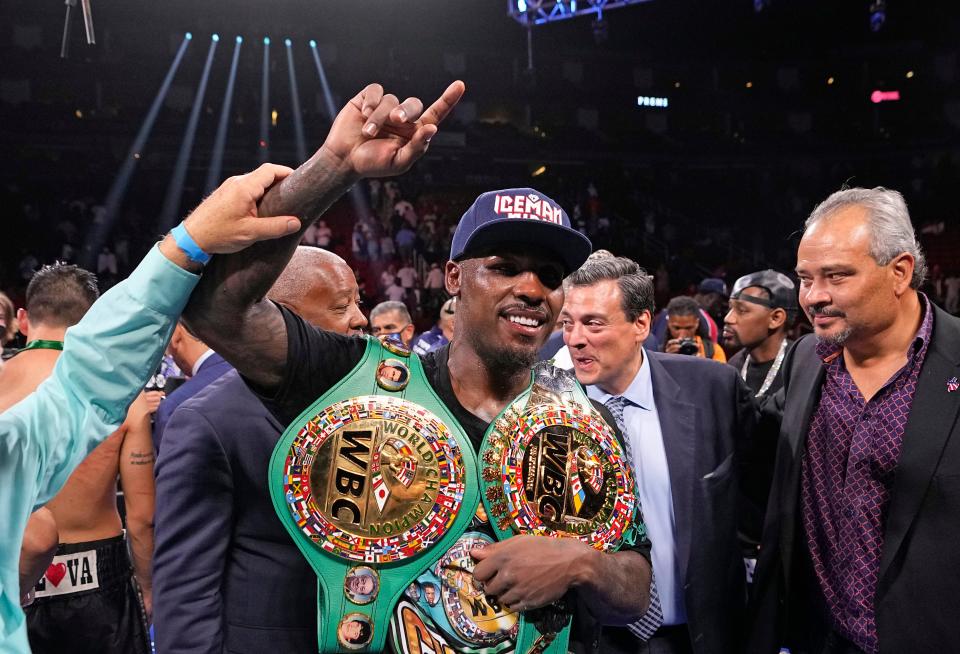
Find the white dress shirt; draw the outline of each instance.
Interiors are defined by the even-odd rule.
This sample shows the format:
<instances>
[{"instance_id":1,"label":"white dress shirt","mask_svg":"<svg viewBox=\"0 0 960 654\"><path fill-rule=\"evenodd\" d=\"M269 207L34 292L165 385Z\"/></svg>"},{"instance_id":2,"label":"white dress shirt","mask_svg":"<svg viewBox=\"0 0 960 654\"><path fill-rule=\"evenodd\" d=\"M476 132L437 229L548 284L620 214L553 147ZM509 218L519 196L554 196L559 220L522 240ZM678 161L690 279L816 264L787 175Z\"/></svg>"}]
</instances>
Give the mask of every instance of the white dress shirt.
<instances>
[{"instance_id":1,"label":"white dress shirt","mask_svg":"<svg viewBox=\"0 0 960 654\"><path fill-rule=\"evenodd\" d=\"M660 599L665 625L685 624L687 620L683 592L684 579L677 551L676 528L668 465L658 413L654 400L651 372L647 352L643 350L641 367L628 388L622 395L626 401L624 409L625 439L629 438L634 460L634 467L645 524L652 544L652 565ZM587 394L592 399L604 403L613 396L597 386L587 386Z\"/></svg>"}]
</instances>

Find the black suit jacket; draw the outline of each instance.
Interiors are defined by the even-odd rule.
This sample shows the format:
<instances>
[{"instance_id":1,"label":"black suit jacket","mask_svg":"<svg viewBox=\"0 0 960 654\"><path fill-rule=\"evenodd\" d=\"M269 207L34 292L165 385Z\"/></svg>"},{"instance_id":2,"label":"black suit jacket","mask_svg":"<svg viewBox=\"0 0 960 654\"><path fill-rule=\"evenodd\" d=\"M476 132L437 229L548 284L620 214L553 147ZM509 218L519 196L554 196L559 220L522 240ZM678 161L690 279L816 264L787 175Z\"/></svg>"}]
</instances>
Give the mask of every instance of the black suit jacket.
<instances>
[{"instance_id":1,"label":"black suit jacket","mask_svg":"<svg viewBox=\"0 0 960 654\"><path fill-rule=\"evenodd\" d=\"M156 541L154 560L154 618L157 652L251 652L315 652L317 648L316 623L316 576L276 516L267 487L268 462L283 429L234 371L230 371L186 401L174 412L166 428L157 466Z\"/></svg>"},{"instance_id":2,"label":"black suit jacket","mask_svg":"<svg viewBox=\"0 0 960 654\"><path fill-rule=\"evenodd\" d=\"M174 412L181 404L194 396L209 384L216 380L234 368L218 354L214 352L202 363L196 375L189 378L162 401L155 415L153 433L154 449L159 452L160 446L167 423Z\"/></svg>"},{"instance_id":3,"label":"black suit jacket","mask_svg":"<svg viewBox=\"0 0 960 654\"><path fill-rule=\"evenodd\" d=\"M737 536L738 508L738 473L749 449L757 412L748 390L732 367L717 362L696 357L647 351L651 368L653 391L666 453L675 515L677 556L685 568L684 598L693 650L696 654L728 654L740 648L746 599L744 563ZM637 652L638 641L625 629L605 628L603 652Z\"/></svg>"},{"instance_id":4,"label":"black suit jacket","mask_svg":"<svg viewBox=\"0 0 960 654\"><path fill-rule=\"evenodd\" d=\"M960 632L960 605L956 602L960 583L960 444L960 426L957 422L960 392L948 392L947 381L960 377L960 321L932 305L934 312L933 335L922 367L906 428L887 515L875 607L881 654L957 651ZM800 510L800 470L810 420L819 400L825 370L816 354L814 337L799 340L784 360L785 404L777 457L753 599L754 622L748 651L765 654L778 652L780 646L790 646L794 654L820 651L830 625L822 594L812 572Z\"/></svg>"}]
</instances>

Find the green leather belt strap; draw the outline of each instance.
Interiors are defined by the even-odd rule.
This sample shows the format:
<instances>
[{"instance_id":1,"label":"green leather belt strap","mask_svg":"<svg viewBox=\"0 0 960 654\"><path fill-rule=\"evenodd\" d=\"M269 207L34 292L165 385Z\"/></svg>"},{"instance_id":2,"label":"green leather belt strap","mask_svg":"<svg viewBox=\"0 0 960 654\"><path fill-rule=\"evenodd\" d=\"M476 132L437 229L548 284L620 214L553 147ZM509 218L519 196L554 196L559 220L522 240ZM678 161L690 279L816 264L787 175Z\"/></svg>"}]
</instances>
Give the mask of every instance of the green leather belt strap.
<instances>
[{"instance_id":1,"label":"green leather belt strap","mask_svg":"<svg viewBox=\"0 0 960 654\"><path fill-rule=\"evenodd\" d=\"M428 383L419 359L400 344L370 339L361 360L350 374L307 408L285 431L272 454L268 480L275 511L318 577L318 644L321 653L349 651L380 652L384 647L391 613L407 585L434 563L467 528L479 505L478 466L471 442Z\"/></svg>"},{"instance_id":2,"label":"green leather belt strap","mask_svg":"<svg viewBox=\"0 0 960 654\"><path fill-rule=\"evenodd\" d=\"M520 533L551 537L576 537L601 551L611 552L634 542L637 499L632 470L612 429L595 409L573 375L542 361L533 367L530 386L490 424L481 450L483 501L496 536L501 540ZM554 605L522 612L516 646L517 654L566 653L570 632L570 614L562 600Z\"/></svg>"}]
</instances>

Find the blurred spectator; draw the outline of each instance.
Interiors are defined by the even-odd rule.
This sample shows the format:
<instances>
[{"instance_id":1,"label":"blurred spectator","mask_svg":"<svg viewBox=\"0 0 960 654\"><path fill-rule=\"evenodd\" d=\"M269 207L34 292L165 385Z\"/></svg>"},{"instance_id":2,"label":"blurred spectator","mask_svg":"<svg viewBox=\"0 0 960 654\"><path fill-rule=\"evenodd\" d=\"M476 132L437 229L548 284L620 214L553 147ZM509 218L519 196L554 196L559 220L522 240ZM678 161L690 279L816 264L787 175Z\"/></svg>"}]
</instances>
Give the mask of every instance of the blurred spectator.
<instances>
[{"instance_id":1,"label":"blurred spectator","mask_svg":"<svg viewBox=\"0 0 960 654\"><path fill-rule=\"evenodd\" d=\"M326 223L324 220L320 220L312 226L315 228L315 246L325 249L331 249L332 237L333 237L331 228Z\"/></svg>"},{"instance_id":2,"label":"blurred spectator","mask_svg":"<svg viewBox=\"0 0 960 654\"><path fill-rule=\"evenodd\" d=\"M408 292L400 286L398 282L398 278L394 277L389 286L385 289L384 294L390 301L402 303ZM372 320L372 314L371 316L371 322Z\"/></svg>"},{"instance_id":3,"label":"blurred spectator","mask_svg":"<svg viewBox=\"0 0 960 654\"><path fill-rule=\"evenodd\" d=\"M444 271L438 262L431 263L431 265L423 285L426 293L425 302L428 306L432 307L439 303L439 298L441 298L445 291Z\"/></svg>"},{"instance_id":4,"label":"blurred spectator","mask_svg":"<svg viewBox=\"0 0 960 654\"><path fill-rule=\"evenodd\" d=\"M416 341L413 347L414 352L421 356L448 343L452 340L455 326L456 297L449 299L442 305L437 323L428 331L422 334Z\"/></svg>"},{"instance_id":5,"label":"blurred spectator","mask_svg":"<svg viewBox=\"0 0 960 654\"><path fill-rule=\"evenodd\" d=\"M947 312L956 315L960 309L960 276L955 268L949 276L944 279L943 283L945 290L945 295L944 306Z\"/></svg>"},{"instance_id":6,"label":"blurred spectator","mask_svg":"<svg viewBox=\"0 0 960 654\"><path fill-rule=\"evenodd\" d=\"M380 279L380 288L383 292L390 286L395 283L397 275L396 265L391 262L381 274Z\"/></svg>"},{"instance_id":7,"label":"blurred spectator","mask_svg":"<svg viewBox=\"0 0 960 654\"><path fill-rule=\"evenodd\" d=\"M397 232L394 239L396 244L397 250L402 259L412 259L417 238L416 234L410 226L404 224Z\"/></svg>"},{"instance_id":8,"label":"blurred spectator","mask_svg":"<svg viewBox=\"0 0 960 654\"><path fill-rule=\"evenodd\" d=\"M709 338L716 343L719 339L719 325L723 324L724 317L727 312L728 292L725 282L720 278L704 278L698 286L697 292L694 299L703 311L707 314L708 320Z\"/></svg>"},{"instance_id":9,"label":"blurred spectator","mask_svg":"<svg viewBox=\"0 0 960 654\"><path fill-rule=\"evenodd\" d=\"M405 260L403 266L397 271L396 276L399 278L402 288L412 290L418 287L418 275L416 270L410 260Z\"/></svg>"},{"instance_id":10,"label":"blurred spectator","mask_svg":"<svg viewBox=\"0 0 960 654\"><path fill-rule=\"evenodd\" d=\"M668 338L663 344L662 350L667 353L693 355L726 363L726 357L722 349L710 339L705 339L698 333L700 329L702 316L699 305L691 298L684 295L671 299L666 308L666 319L668 330Z\"/></svg>"},{"instance_id":11,"label":"blurred spectator","mask_svg":"<svg viewBox=\"0 0 960 654\"><path fill-rule=\"evenodd\" d=\"M387 301L379 304L371 310L369 319L371 330L374 336L379 336L391 334L398 334L405 345L409 348L413 339L415 328L406 305L402 302L396 301Z\"/></svg>"},{"instance_id":12,"label":"blurred spectator","mask_svg":"<svg viewBox=\"0 0 960 654\"><path fill-rule=\"evenodd\" d=\"M396 250L393 237L385 231L383 231L380 238L380 249L381 255L384 260L390 260L395 256Z\"/></svg>"},{"instance_id":13,"label":"blurred spectator","mask_svg":"<svg viewBox=\"0 0 960 654\"><path fill-rule=\"evenodd\" d=\"M117 261L115 254L105 245L98 256L97 269L97 274L100 275L108 274L112 276L116 276L118 272Z\"/></svg>"},{"instance_id":14,"label":"blurred spectator","mask_svg":"<svg viewBox=\"0 0 960 654\"><path fill-rule=\"evenodd\" d=\"M0 292L0 345L3 349L2 359L5 360L14 354L15 350L12 349L8 351L7 344L13 341L17 333L17 328L15 318L16 313L14 304L5 293Z\"/></svg>"},{"instance_id":15,"label":"blurred spectator","mask_svg":"<svg viewBox=\"0 0 960 654\"><path fill-rule=\"evenodd\" d=\"M351 238L351 251L355 261L365 261L367 253L366 244L366 240L363 231L363 225L358 222L354 226Z\"/></svg>"}]
</instances>

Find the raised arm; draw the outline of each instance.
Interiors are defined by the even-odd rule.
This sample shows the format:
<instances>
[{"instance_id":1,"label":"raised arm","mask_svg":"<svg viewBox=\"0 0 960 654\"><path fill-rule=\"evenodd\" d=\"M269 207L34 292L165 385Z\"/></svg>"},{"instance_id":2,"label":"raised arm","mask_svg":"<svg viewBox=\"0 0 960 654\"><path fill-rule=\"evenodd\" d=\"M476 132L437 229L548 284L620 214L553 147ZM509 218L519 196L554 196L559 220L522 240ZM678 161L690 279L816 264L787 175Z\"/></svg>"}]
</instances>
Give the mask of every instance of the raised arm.
<instances>
[{"instance_id":1,"label":"raised arm","mask_svg":"<svg viewBox=\"0 0 960 654\"><path fill-rule=\"evenodd\" d=\"M219 257L209 266L184 315L187 324L199 337L263 390L275 388L282 379L286 363L287 335L281 315L264 297L291 257L305 230L360 178L392 176L405 172L426 150L439 124L450 112L464 92L464 83L457 81L450 85L439 99L425 111L419 98L409 98L401 103L396 96L385 94L380 84L371 84L349 101L339 113L322 147L289 177L268 192L259 205L261 214L297 215L302 221L301 230L291 236L258 245L235 255Z\"/></svg>"}]
</instances>

